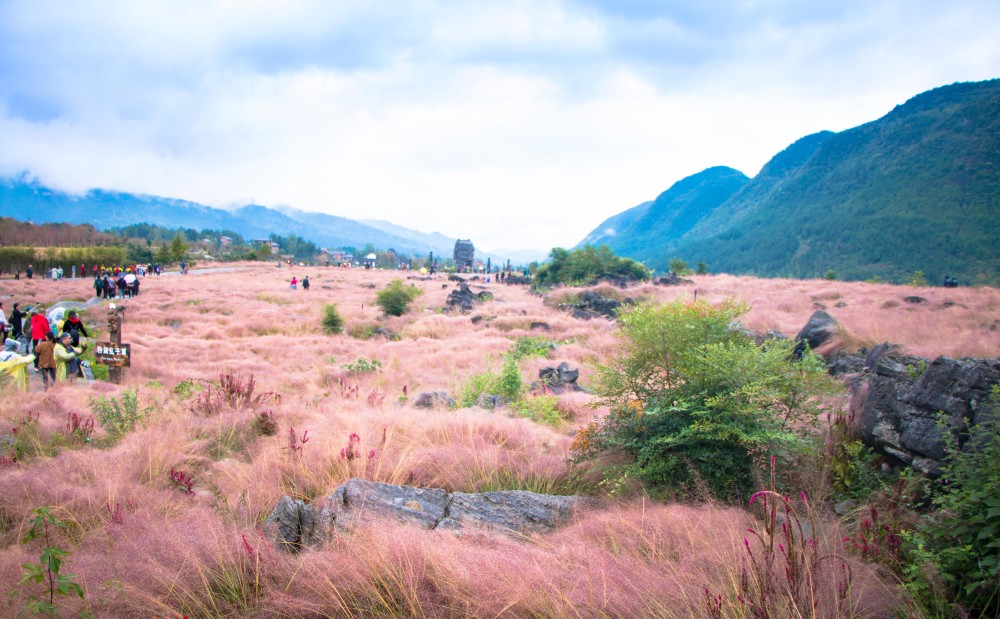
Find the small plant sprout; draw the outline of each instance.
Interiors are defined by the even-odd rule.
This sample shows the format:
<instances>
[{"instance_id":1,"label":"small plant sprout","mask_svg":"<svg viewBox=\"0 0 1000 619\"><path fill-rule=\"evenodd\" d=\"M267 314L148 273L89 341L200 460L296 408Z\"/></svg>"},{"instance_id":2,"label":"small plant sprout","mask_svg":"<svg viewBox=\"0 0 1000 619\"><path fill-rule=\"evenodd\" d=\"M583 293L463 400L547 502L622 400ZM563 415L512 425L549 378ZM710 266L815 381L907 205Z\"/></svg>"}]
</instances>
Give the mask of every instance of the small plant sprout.
<instances>
[{"instance_id":1,"label":"small plant sprout","mask_svg":"<svg viewBox=\"0 0 1000 619\"><path fill-rule=\"evenodd\" d=\"M55 617L59 615L55 602L55 595L66 596L75 594L82 599L84 595L83 588L75 581L76 575L61 573L62 565L69 552L53 544L50 535L50 527L65 527L65 522L55 517L52 507L40 507L32 510L32 518L28 521L31 527L23 539L24 543L41 538L45 545L37 563L22 564L22 577L19 584L31 581L37 584L47 583L47 600L31 595L24 609L31 613Z\"/></svg>"},{"instance_id":2,"label":"small plant sprout","mask_svg":"<svg viewBox=\"0 0 1000 619\"><path fill-rule=\"evenodd\" d=\"M303 452L304 446L309 440L308 430L303 431L301 437L298 436L294 428L295 427L289 427L289 439L288 448L293 458L297 459L301 457Z\"/></svg>"}]
</instances>

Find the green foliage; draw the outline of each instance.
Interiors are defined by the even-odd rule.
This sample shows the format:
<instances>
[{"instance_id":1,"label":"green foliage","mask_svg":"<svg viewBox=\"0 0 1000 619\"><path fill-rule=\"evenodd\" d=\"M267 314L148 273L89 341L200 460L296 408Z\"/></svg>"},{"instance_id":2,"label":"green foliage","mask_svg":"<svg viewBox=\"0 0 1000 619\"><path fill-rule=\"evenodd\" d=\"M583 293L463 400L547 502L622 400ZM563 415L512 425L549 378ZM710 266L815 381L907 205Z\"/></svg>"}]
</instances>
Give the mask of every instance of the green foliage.
<instances>
[{"instance_id":1,"label":"green foliage","mask_svg":"<svg viewBox=\"0 0 1000 619\"><path fill-rule=\"evenodd\" d=\"M641 264L630 259L617 256L607 246L595 247L588 245L583 248L571 251L555 247L550 254L550 261L539 268L534 276L533 287L542 287L560 284L579 285L589 285L602 280L621 282L644 281L650 279L651 275L648 269Z\"/></svg>"},{"instance_id":2,"label":"green foliage","mask_svg":"<svg viewBox=\"0 0 1000 619\"><path fill-rule=\"evenodd\" d=\"M668 268L670 273L674 275L681 275L686 274L689 270L687 262L677 258L672 258L669 260L669 264Z\"/></svg>"},{"instance_id":3,"label":"green foliage","mask_svg":"<svg viewBox=\"0 0 1000 619\"><path fill-rule=\"evenodd\" d=\"M521 375L517 357L507 353L503 359L503 365L499 374L490 365L486 371L472 376L461 387L458 400L461 406L466 407L476 406L481 396L486 395L498 396L508 403L514 404L520 400L524 392L523 380Z\"/></svg>"},{"instance_id":4,"label":"green foliage","mask_svg":"<svg viewBox=\"0 0 1000 619\"><path fill-rule=\"evenodd\" d=\"M126 252L124 248L120 247L99 246L95 247L49 247L42 249L26 247L9 247L0 247L0 263L5 271L12 270L20 270L23 274L28 264L32 265L36 277L40 277L43 271L49 268L60 267L64 269L66 278L70 275L72 266L83 264L89 265L96 264L124 264L126 259Z\"/></svg>"},{"instance_id":5,"label":"green foliage","mask_svg":"<svg viewBox=\"0 0 1000 619\"><path fill-rule=\"evenodd\" d=\"M504 362L499 381L496 395L500 396L509 402L513 402L517 400L521 397L523 390L523 383L517 359L508 355L504 360Z\"/></svg>"},{"instance_id":6,"label":"green foliage","mask_svg":"<svg viewBox=\"0 0 1000 619\"><path fill-rule=\"evenodd\" d=\"M926 277L923 271L917 269L912 275L908 284L912 286L919 287L926 286L927 282Z\"/></svg>"},{"instance_id":7,"label":"green foliage","mask_svg":"<svg viewBox=\"0 0 1000 619\"><path fill-rule=\"evenodd\" d=\"M136 389L125 389L118 398L101 396L88 398L88 403L92 412L98 420L101 426L108 434L112 441L116 441L134 429L148 417L152 410L151 406L141 410L139 409Z\"/></svg>"},{"instance_id":8,"label":"green foliage","mask_svg":"<svg viewBox=\"0 0 1000 619\"><path fill-rule=\"evenodd\" d=\"M540 423L553 426L559 426L566 420L563 414L558 407L559 397L552 395L538 395L534 396L527 396L519 400L514 407L517 413L534 421Z\"/></svg>"},{"instance_id":9,"label":"green foliage","mask_svg":"<svg viewBox=\"0 0 1000 619\"><path fill-rule=\"evenodd\" d=\"M387 315L394 316L401 316L407 312L409 308L409 304L421 294L421 290L417 287L413 285L406 285L401 279L393 279L386 288L377 293L375 302Z\"/></svg>"},{"instance_id":10,"label":"green foliage","mask_svg":"<svg viewBox=\"0 0 1000 619\"><path fill-rule=\"evenodd\" d=\"M485 372L475 374L465 381L461 387L458 399L460 407L471 407L476 405L481 395L485 395L498 394L500 377L490 366Z\"/></svg>"},{"instance_id":11,"label":"green foliage","mask_svg":"<svg viewBox=\"0 0 1000 619\"><path fill-rule=\"evenodd\" d=\"M556 348L555 344L546 338L539 336L522 336L515 339L514 344L508 352L506 356L516 360L520 360L531 357L549 357L552 351Z\"/></svg>"},{"instance_id":12,"label":"green foliage","mask_svg":"<svg viewBox=\"0 0 1000 619\"><path fill-rule=\"evenodd\" d=\"M344 319L339 313L335 304L326 304L323 308L323 315L321 322L324 333L330 335L343 333Z\"/></svg>"},{"instance_id":13,"label":"green foliage","mask_svg":"<svg viewBox=\"0 0 1000 619\"><path fill-rule=\"evenodd\" d=\"M704 275L709 273L708 265L704 262L698 262L696 266L695 273L699 275Z\"/></svg>"},{"instance_id":14,"label":"green foliage","mask_svg":"<svg viewBox=\"0 0 1000 619\"><path fill-rule=\"evenodd\" d=\"M166 262L179 262L184 260L187 252L188 246L185 242L181 232L178 232L170 242L168 248L170 260Z\"/></svg>"},{"instance_id":15,"label":"green foliage","mask_svg":"<svg viewBox=\"0 0 1000 619\"><path fill-rule=\"evenodd\" d=\"M667 494L687 493L703 482L714 497L727 500L745 496L752 490L753 455L769 453L785 457L805 447L807 434L819 411L816 396L835 390L820 359L807 352L801 361L792 360L792 341L769 341L762 348L733 326L749 307L728 299L716 307L704 302L678 300L668 304L639 306L620 315L618 352L604 365L598 366L594 384L598 404L608 405L612 412L589 432L591 441L574 446L579 458L589 458L608 451L625 453L633 462L624 472L646 483L650 489Z\"/></svg>"},{"instance_id":16,"label":"green foliage","mask_svg":"<svg viewBox=\"0 0 1000 619\"><path fill-rule=\"evenodd\" d=\"M908 375L911 379L916 380L926 372L927 366L927 362L921 358L916 364L906 365L906 370Z\"/></svg>"},{"instance_id":17,"label":"green foliage","mask_svg":"<svg viewBox=\"0 0 1000 619\"><path fill-rule=\"evenodd\" d=\"M969 428L969 439L961 449L949 432L943 432L949 439L946 463L933 500L933 506L915 532L907 538L912 559L910 571L912 590L929 594L934 592L928 581L943 584L948 604L963 607L965 616L1000 616L1000 459L1000 386L994 386L990 406L978 412L979 423ZM921 601L930 605L941 604L940 600L929 599L929 595Z\"/></svg>"},{"instance_id":18,"label":"green foliage","mask_svg":"<svg viewBox=\"0 0 1000 619\"><path fill-rule=\"evenodd\" d=\"M823 279L833 281L838 279L835 271L829 268L823 275Z\"/></svg>"},{"instance_id":19,"label":"green foliage","mask_svg":"<svg viewBox=\"0 0 1000 619\"><path fill-rule=\"evenodd\" d=\"M346 371L352 374L359 374L372 373L381 370L382 366L381 362L375 359L370 360L362 358L358 358L355 362L349 363L342 366Z\"/></svg>"},{"instance_id":20,"label":"green foliage","mask_svg":"<svg viewBox=\"0 0 1000 619\"><path fill-rule=\"evenodd\" d=\"M76 595L82 599L84 595L83 588L75 581L76 575L61 572L64 561L70 552L52 544L50 537L50 527L65 527L66 523L55 517L50 507L40 507L32 510L32 517L29 521L30 528L22 541L26 543L41 538L45 546L40 555L38 562L22 564L22 576L19 584L30 582L47 585L47 599L34 595L30 595L24 607L27 612L53 617L59 616L58 608L55 604L55 595L64 596Z\"/></svg>"}]
</instances>

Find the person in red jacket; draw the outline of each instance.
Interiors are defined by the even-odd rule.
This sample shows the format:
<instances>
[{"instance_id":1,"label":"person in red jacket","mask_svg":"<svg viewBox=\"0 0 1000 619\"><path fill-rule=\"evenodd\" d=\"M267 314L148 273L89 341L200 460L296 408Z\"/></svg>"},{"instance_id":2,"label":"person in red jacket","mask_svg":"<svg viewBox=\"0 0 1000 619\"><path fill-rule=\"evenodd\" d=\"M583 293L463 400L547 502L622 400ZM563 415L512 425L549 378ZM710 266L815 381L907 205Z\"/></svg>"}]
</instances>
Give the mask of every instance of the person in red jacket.
<instances>
[{"instance_id":1,"label":"person in red jacket","mask_svg":"<svg viewBox=\"0 0 1000 619\"><path fill-rule=\"evenodd\" d=\"M32 352L38 344L45 339L46 334L50 332L49 324L45 316L38 308L32 312L30 320L32 344ZM37 371L38 366L38 358L36 354L34 366Z\"/></svg>"}]
</instances>

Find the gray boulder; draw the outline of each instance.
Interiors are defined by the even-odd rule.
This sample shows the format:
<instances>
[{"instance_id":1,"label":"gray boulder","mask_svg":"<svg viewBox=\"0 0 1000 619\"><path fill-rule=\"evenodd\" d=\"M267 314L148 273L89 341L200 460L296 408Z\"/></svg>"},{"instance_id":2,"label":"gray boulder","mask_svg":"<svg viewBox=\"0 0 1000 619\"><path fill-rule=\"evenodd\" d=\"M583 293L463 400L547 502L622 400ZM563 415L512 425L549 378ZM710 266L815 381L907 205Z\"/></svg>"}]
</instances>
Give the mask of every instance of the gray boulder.
<instances>
[{"instance_id":1,"label":"gray boulder","mask_svg":"<svg viewBox=\"0 0 1000 619\"><path fill-rule=\"evenodd\" d=\"M466 283L461 283L457 289L452 291L446 301L445 311L449 311L458 310L463 313L471 311L476 303L479 303L493 299L493 294L487 291L482 291L474 294Z\"/></svg>"},{"instance_id":2,"label":"gray boulder","mask_svg":"<svg viewBox=\"0 0 1000 619\"><path fill-rule=\"evenodd\" d=\"M570 366L567 362L562 362L556 367L546 367L539 370L539 380L532 383L531 388L535 389L540 387L544 384L545 388L554 393L559 394L569 391L581 391L584 389L576 384L579 376L579 370Z\"/></svg>"},{"instance_id":3,"label":"gray boulder","mask_svg":"<svg viewBox=\"0 0 1000 619\"><path fill-rule=\"evenodd\" d=\"M546 495L523 491L503 491L472 494L448 492L440 489L393 485L352 478L339 487L325 500L310 506L283 496L264 524L264 534L281 548L293 552L318 546L341 530L349 529L370 520L389 519L431 530L481 530L516 535L534 534L548 532L570 520L575 512L590 505L592 501L583 497Z\"/></svg>"},{"instance_id":4,"label":"gray boulder","mask_svg":"<svg viewBox=\"0 0 1000 619\"><path fill-rule=\"evenodd\" d=\"M446 391L435 391L433 392L421 392L416 395L413 401L413 407L420 408L428 409L441 407L450 408L456 404L454 400Z\"/></svg>"},{"instance_id":5,"label":"gray boulder","mask_svg":"<svg viewBox=\"0 0 1000 619\"><path fill-rule=\"evenodd\" d=\"M949 432L961 448L966 439L969 426L981 421L992 412L990 389L1000 383L1000 359L953 359L942 356L929 363L919 357L892 357L887 354L888 348L875 348L866 360L869 367L868 379L860 381L852 396L852 409L861 411L860 432L865 443L925 473L937 476L946 454L946 441Z\"/></svg>"},{"instance_id":6,"label":"gray boulder","mask_svg":"<svg viewBox=\"0 0 1000 619\"><path fill-rule=\"evenodd\" d=\"M813 350L832 339L837 333L840 327L836 320L826 312L822 310L817 310L810 317L806 324L794 339L798 344L795 349L795 355L800 357L806 345Z\"/></svg>"}]
</instances>

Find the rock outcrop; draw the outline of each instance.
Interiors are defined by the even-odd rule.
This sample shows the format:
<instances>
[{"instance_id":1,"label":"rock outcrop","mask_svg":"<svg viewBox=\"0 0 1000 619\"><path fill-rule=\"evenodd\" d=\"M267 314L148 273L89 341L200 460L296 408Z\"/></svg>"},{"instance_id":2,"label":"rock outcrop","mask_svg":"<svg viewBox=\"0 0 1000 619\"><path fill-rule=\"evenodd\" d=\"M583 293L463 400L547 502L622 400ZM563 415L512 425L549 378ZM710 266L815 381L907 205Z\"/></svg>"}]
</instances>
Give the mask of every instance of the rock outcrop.
<instances>
[{"instance_id":1,"label":"rock outcrop","mask_svg":"<svg viewBox=\"0 0 1000 619\"><path fill-rule=\"evenodd\" d=\"M822 310L817 310L810 317L806 324L794 339L799 343L795 349L795 355L800 356L804 350L806 343L812 351L830 340L838 333L840 327L836 320L826 312Z\"/></svg>"},{"instance_id":2,"label":"rock outcrop","mask_svg":"<svg viewBox=\"0 0 1000 619\"><path fill-rule=\"evenodd\" d=\"M624 304L631 304L634 302L630 299L626 299L624 303L610 297L589 290L579 294L579 301L574 304L563 304L562 307L570 310L573 317L586 320L602 317L609 318L616 318L616 311Z\"/></svg>"},{"instance_id":3,"label":"rock outcrop","mask_svg":"<svg viewBox=\"0 0 1000 619\"><path fill-rule=\"evenodd\" d=\"M433 392L420 392L414 397L413 404L414 408L422 408L426 409L439 408L450 408L454 407L455 403L454 399L445 391L435 391Z\"/></svg>"},{"instance_id":4,"label":"rock outcrop","mask_svg":"<svg viewBox=\"0 0 1000 619\"><path fill-rule=\"evenodd\" d=\"M463 314L472 310L475 304L493 299L493 295L487 291L482 291L478 293L473 293L467 284L462 282L457 289L452 291L446 301L446 311L460 310Z\"/></svg>"},{"instance_id":5,"label":"rock outcrop","mask_svg":"<svg viewBox=\"0 0 1000 619\"><path fill-rule=\"evenodd\" d=\"M865 359L864 374L854 384L851 407L860 415L860 429L862 440L868 445L925 473L937 476L946 454L946 432L950 432L960 447L965 442L969 425L982 421L985 415L992 414L991 388L1000 383L1000 359L953 359L942 356L931 362L917 357L893 357L888 355L889 346L881 345L872 350Z\"/></svg>"},{"instance_id":6,"label":"rock outcrop","mask_svg":"<svg viewBox=\"0 0 1000 619\"><path fill-rule=\"evenodd\" d=\"M567 362L562 362L556 367L546 367L539 370L539 380L531 384L531 388L540 388L544 385L545 389L550 392L556 394L561 394L567 391L581 391L584 389L577 384L577 380L579 376L579 370L570 366Z\"/></svg>"},{"instance_id":7,"label":"rock outcrop","mask_svg":"<svg viewBox=\"0 0 1000 619\"><path fill-rule=\"evenodd\" d=\"M472 494L448 492L440 489L393 485L353 478L339 487L324 501L310 505L283 495L264 524L264 534L281 548L294 552L320 545L336 533L373 519L390 519L432 530L483 530L518 535L544 533L552 530L569 520L577 510L588 506L592 500L581 497L546 495L523 491L503 491Z\"/></svg>"},{"instance_id":8,"label":"rock outcrop","mask_svg":"<svg viewBox=\"0 0 1000 619\"><path fill-rule=\"evenodd\" d=\"M686 279L673 274L667 274L653 281L654 285L671 286L694 284L693 280Z\"/></svg>"}]
</instances>

